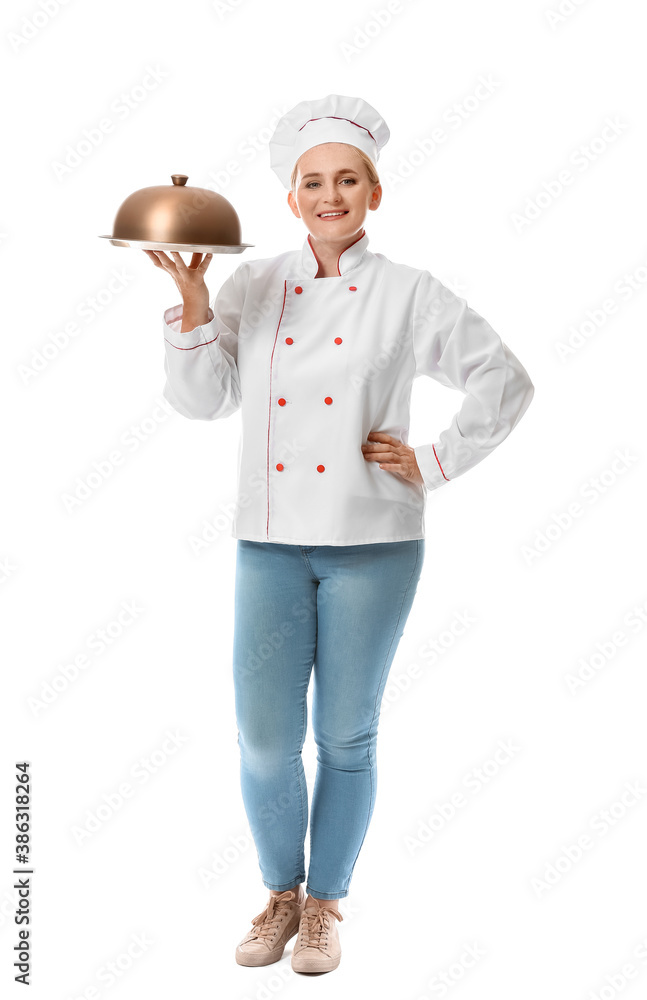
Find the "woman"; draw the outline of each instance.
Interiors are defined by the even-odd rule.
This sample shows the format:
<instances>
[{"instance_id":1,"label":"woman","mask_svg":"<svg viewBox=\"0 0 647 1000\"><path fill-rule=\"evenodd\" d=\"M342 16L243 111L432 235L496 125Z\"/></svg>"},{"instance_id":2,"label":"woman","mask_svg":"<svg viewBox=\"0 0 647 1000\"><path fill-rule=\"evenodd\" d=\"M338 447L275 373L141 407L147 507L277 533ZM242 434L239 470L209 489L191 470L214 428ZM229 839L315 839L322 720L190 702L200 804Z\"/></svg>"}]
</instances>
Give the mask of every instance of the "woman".
<instances>
[{"instance_id":1,"label":"woman","mask_svg":"<svg viewBox=\"0 0 647 1000\"><path fill-rule=\"evenodd\" d=\"M424 511L427 494L472 468L504 440L527 409L535 390L525 370L487 322L429 273L369 252L364 219L380 205L382 192L375 164L390 132L376 110L359 98L332 95L298 105L281 119L270 143L271 166L289 192L287 202L309 231L301 249L270 258L243 262L224 282L210 310L204 276L212 257L195 254L188 268L178 253L144 251L173 277L184 301L164 313L166 398L186 418L213 420L242 410L243 435L238 460L238 496L232 529L237 545L233 663L242 795L269 901L235 951L238 964L260 967L280 960L287 940L298 934L291 961L294 971L323 972L337 968L340 958L338 899L348 896L352 873L370 823L376 796L375 744L382 694L413 601L424 560ZM409 408L412 380L422 373L465 394L462 407L435 443L408 446ZM318 761L310 817L310 855L306 888L304 843L308 820L308 796L301 755L307 724L307 692L314 671L313 725Z\"/></svg>"}]
</instances>

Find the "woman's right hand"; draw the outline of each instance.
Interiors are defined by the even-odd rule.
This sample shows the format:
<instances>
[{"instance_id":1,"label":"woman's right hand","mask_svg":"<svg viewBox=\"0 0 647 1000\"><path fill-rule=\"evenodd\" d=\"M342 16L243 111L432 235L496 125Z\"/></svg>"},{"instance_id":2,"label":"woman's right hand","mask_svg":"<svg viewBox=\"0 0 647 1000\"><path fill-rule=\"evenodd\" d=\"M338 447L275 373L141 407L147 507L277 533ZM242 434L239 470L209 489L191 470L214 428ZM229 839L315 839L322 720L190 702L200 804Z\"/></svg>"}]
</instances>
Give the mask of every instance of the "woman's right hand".
<instances>
[{"instance_id":1,"label":"woman's right hand","mask_svg":"<svg viewBox=\"0 0 647 1000\"><path fill-rule=\"evenodd\" d=\"M186 266L179 252L171 251L172 261L164 251L144 249L143 252L147 254L155 266L168 272L173 279L185 303L198 301L204 297L208 302L208 290L204 279L205 273L212 259L212 253L203 254L194 251L190 264Z\"/></svg>"}]
</instances>

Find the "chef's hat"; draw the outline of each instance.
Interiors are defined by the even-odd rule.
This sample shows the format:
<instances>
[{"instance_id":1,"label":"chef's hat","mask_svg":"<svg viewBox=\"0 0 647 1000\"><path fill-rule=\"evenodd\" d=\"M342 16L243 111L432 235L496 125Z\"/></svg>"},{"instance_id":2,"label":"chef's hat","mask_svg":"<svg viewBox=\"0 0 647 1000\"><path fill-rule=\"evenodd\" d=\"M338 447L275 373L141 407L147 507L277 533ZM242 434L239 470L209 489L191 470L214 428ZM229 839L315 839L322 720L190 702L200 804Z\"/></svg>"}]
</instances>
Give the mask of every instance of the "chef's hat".
<instances>
[{"instance_id":1,"label":"chef's hat","mask_svg":"<svg viewBox=\"0 0 647 1000\"><path fill-rule=\"evenodd\" d=\"M363 99L332 94L323 98L299 103L280 119L269 143L270 165L286 188L290 190L290 179L293 167L300 156L307 150L319 144L330 142L346 143L362 149L376 165L380 151L389 139L390 132L384 120L374 108Z\"/></svg>"}]
</instances>

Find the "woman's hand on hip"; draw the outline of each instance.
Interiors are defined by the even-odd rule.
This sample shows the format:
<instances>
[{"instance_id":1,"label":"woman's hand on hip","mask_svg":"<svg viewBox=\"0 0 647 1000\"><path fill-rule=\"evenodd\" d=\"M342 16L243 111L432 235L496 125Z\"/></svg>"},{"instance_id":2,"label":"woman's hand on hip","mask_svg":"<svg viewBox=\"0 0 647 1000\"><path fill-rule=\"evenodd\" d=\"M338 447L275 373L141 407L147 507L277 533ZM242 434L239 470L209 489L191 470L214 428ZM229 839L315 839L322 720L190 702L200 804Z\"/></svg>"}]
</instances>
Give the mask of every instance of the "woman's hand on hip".
<instances>
[{"instance_id":1,"label":"woman's hand on hip","mask_svg":"<svg viewBox=\"0 0 647 1000\"><path fill-rule=\"evenodd\" d=\"M409 482L424 486L424 481L416 460L414 449L405 444L392 436L382 432L372 431L367 436L367 443L361 445L365 460L378 462L380 467L396 474Z\"/></svg>"}]
</instances>

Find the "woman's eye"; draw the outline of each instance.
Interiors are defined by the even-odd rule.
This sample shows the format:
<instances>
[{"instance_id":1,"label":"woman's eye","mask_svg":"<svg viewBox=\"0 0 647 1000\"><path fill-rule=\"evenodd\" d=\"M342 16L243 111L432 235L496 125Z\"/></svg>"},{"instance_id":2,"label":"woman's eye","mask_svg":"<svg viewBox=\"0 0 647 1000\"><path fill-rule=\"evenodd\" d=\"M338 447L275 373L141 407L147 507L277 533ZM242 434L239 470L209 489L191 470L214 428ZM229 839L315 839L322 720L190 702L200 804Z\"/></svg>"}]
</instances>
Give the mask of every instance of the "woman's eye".
<instances>
[{"instance_id":1,"label":"woman's eye","mask_svg":"<svg viewBox=\"0 0 647 1000\"><path fill-rule=\"evenodd\" d=\"M344 184L347 180L348 181L352 184L356 183L354 178L346 178L342 180ZM306 188L309 188L313 186L311 185L316 185L320 183L318 182L310 182L306 184Z\"/></svg>"}]
</instances>

